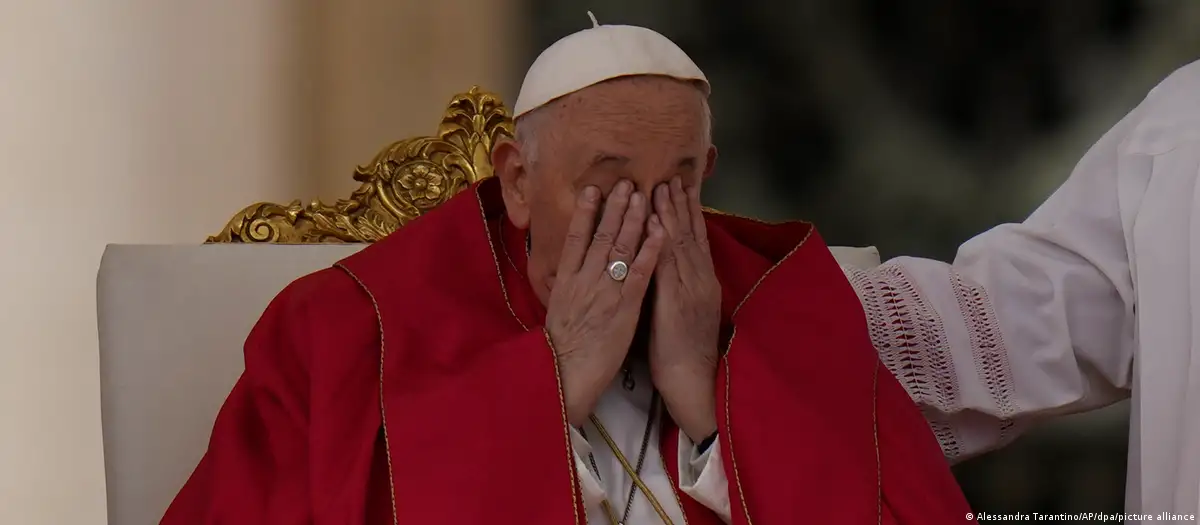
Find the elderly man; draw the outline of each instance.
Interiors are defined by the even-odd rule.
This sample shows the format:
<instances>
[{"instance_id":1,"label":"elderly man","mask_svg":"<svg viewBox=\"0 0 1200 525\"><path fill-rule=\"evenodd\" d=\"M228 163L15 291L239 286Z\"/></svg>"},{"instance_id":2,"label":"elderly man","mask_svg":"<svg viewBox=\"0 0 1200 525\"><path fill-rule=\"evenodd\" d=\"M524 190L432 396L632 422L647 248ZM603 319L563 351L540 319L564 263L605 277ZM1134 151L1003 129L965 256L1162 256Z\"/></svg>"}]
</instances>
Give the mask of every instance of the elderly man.
<instances>
[{"instance_id":1,"label":"elderly man","mask_svg":"<svg viewBox=\"0 0 1200 525\"><path fill-rule=\"evenodd\" d=\"M1145 521L1195 522L1200 506L1200 374L1200 242L1196 211L1200 209L1200 61L1172 73L1086 153L1066 182L1023 223L998 226L963 244L953 265L917 258L898 258L870 271L846 269L867 310L873 338L884 360L924 408L948 458L958 461L1012 441L1026 424L1043 417L1088 410L1133 396L1126 506L1130 524Z\"/></svg>"},{"instance_id":2,"label":"elderly man","mask_svg":"<svg viewBox=\"0 0 1200 525\"><path fill-rule=\"evenodd\" d=\"M517 139L497 144L492 154L496 175L368 249L286 288L270 306L246 343L246 370L218 417L208 452L166 515L166 524L418 523L628 524L961 524L969 510L923 417L872 349L859 301L811 224L771 225L702 211L698 191L714 166L705 76L677 46L651 30L625 26L600 26L569 36L546 50L529 70L516 105Z\"/></svg>"}]
</instances>

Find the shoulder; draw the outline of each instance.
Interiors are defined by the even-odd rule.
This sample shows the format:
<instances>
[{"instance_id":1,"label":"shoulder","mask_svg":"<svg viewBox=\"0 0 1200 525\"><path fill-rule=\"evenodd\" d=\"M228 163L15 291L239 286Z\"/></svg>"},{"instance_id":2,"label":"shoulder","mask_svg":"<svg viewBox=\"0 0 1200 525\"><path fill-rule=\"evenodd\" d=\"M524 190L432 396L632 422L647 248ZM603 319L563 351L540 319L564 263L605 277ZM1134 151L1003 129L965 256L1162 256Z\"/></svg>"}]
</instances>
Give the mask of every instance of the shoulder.
<instances>
[{"instance_id":1,"label":"shoulder","mask_svg":"<svg viewBox=\"0 0 1200 525\"><path fill-rule=\"evenodd\" d=\"M371 301L348 274L336 268L329 268L302 277L294 281L277 294L250 333L245 344L245 364L248 377L270 382L272 378L285 378L286 383L307 382L315 375L344 375L347 370L370 370L377 360L378 325Z\"/></svg>"},{"instance_id":2,"label":"shoulder","mask_svg":"<svg viewBox=\"0 0 1200 525\"><path fill-rule=\"evenodd\" d=\"M726 313L732 312L731 307L743 303L753 293L762 296L762 291L771 288L780 288L785 293L772 295L773 300L811 299L820 287L809 286L810 282L823 283L845 281L841 268L820 237L812 223L797 221L772 223L710 210L706 215L708 234L715 270L722 284ZM760 286L768 275L773 275L770 286ZM797 289L806 289L803 295L792 293Z\"/></svg>"},{"instance_id":3,"label":"shoulder","mask_svg":"<svg viewBox=\"0 0 1200 525\"><path fill-rule=\"evenodd\" d=\"M377 332L377 325L374 307L369 297L350 275L338 268L327 268L295 280L281 291L271 302L251 337L267 337L285 341L288 346L317 349L326 344L336 345L341 341L373 339Z\"/></svg>"},{"instance_id":4,"label":"shoulder","mask_svg":"<svg viewBox=\"0 0 1200 525\"><path fill-rule=\"evenodd\" d=\"M1147 101L1176 100L1182 97L1193 101L1197 98L1197 90L1200 90L1200 61L1195 61L1179 68L1170 74L1150 91L1147 96ZM1194 102L1187 107L1179 109L1189 109L1189 113L1196 114L1198 105Z\"/></svg>"},{"instance_id":5,"label":"shoulder","mask_svg":"<svg viewBox=\"0 0 1200 525\"><path fill-rule=\"evenodd\" d=\"M1179 68L1154 87L1131 114L1131 128L1122 148L1125 153L1155 155L1167 152L1183 144L1200 142L1200 60Z\"/></svg>"},{"instance_id":6,"label":"shoulder","mask_svg":"<svg viewBox=\"0 0 1200 525\"><path fill-rule=\"evenodd\" d=\"M813 224L801 221L770 222L711 209L707 209L705 215L710 240L714 250L748 251L773 263L779 262L809 240L815 230Z\"/></svg>"},{"instance_id":7,"label":"shoulder","mask_svg":"<svg viewBox=\"0 0 1200 525\"><path fill-rule=\"evenodd\" d=\"M321 270L304 276L292 282L281 291L271 303L271 308L279 308L286 317L324 317L335 312L348 313L370 309L369 299L350 275L335 267Z\"/></svg>"},{"instance_id":8,"label":"shoulder","mask_svg":"<svg viewBox=\"0 0 1200 525\"><path fill-rule=\"evenodd\" d=\"M486 227L475 188L468 188L441 204L404 224L381 240L339 262L354 274L365 278L378 271L393 275L400 270L397 265L403 265L406 270L445 270L437 267L447 258L444 247L461 245L485 237Z\"/></svg>"},{"instance_id":9,"label":"shoulder","mask_svg":"<svg viewBox=\"0 0 1200 525\"><path fill-rule=\"evenodd\" d=\"M434 294L446 296L458 289L447 285L448 278L467 284L496 279L495 260L491 229L502 211L486 209L479 191L485 182L462 191L454 197L399 228L384 239L340 261L338 266L342 268L380 304L409 306L408 297ZM498 183L486 187L498 191ZM467 300L474 293L467 290Z\"/></svg>"}]
</instances>

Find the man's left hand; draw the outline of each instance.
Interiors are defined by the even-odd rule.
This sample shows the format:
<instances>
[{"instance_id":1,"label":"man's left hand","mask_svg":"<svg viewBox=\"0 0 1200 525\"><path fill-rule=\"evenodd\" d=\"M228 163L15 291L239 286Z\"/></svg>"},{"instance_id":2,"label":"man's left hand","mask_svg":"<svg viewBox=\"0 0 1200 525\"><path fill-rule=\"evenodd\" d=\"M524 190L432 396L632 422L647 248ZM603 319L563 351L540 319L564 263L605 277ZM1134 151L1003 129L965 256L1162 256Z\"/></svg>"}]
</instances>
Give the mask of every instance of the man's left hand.
<instances>
[{"instance_id":1,"label":"man's left hand","mask_svg":"<svg viewBox=\"0 0 1200 525\"><path fill-rule=\"evenodd\" d=\"M721 289L715 273L697 187L684 188L677 176L668 184L659 185L654 191L653 199L656 215L650 219L660 221L667 235L655 276L655 290L649 355L652 379L674 421L693 442L698 443L716 432L715 388L721 308Z\"/></svg>"}]
</instances>

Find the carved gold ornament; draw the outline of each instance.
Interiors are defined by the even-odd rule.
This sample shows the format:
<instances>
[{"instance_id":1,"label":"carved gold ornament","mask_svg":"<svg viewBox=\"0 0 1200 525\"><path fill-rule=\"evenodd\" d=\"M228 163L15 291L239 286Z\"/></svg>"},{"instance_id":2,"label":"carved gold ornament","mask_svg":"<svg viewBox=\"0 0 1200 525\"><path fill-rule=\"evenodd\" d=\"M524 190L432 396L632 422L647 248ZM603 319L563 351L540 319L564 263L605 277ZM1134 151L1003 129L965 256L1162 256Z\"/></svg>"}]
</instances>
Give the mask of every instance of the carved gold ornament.
<instances>
[{"instance_id":1,"label":"carved gold ornament","mask_svg":"<svg viewBox=\"0 0 1200 525\"><path fill-rule=\"evenodd\" d=\"M358 167L352 177L363 184L347 198L330 205L317 200L304 207L299 200L286 204L256 203L237 213L219 233L206 239L208 243L278 243L301 244L330 243L369 243L377 241L476 182L493 175L490 154L493 144L500 138L513 135L513 121L499 96L474 86L467 92L454 96L447 107L435 136L404 139L387 146L367 165Z\"/></svg>"}]
</instances>

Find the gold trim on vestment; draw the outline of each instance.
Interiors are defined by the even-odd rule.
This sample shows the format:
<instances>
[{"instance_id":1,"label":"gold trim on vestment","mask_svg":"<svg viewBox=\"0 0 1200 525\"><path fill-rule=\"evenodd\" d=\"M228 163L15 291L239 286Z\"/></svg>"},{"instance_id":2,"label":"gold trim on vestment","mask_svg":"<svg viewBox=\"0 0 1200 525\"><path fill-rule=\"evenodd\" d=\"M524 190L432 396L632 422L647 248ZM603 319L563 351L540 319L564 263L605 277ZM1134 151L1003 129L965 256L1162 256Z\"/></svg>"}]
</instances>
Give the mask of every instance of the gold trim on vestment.
<instances>
[{"instance_id":1,"label":"gold trim on vestment","mask_svg":"<svg viewBox=\"0 0 1200 525\"><path fill-rule=\"evenodd\" d=\"M730 403L731 379L729 359L729 352L736 337L736 324L723 357L726 376L724 395L725 399L726 428L725 437L733 471L732 475L746 520L748 525L753 525L737 465L735 449L733 445ZM724 215L768 225L800 224L807 225L809 229L803 238L782 258L770 268L759 278L734 309L732 320L762 283L773 271L784 263L805 244L815 230L813 224L802 221L787 221L774 223L705 208L706 212L718 215ZM569 424L566 417L564 395L555 353L555 369L562 413L567 454L573 486L572 495L573 508L578 509L577 501L578 479L574 464L574 453L571 445ZM491 238L491 233L482 199L477 186L476 196L496 267L500 285L509 311L521 326L526 327L516 314L506 290L500 268L500 261ZM878 509L877 513L880 524L882 517L882 495L881 474L877 474ZM873 423L875 427L875 445L877 460L877 472L880 471L877 425L877 418L873 408ZM672 492L686 520L686 512L676 492L677 487L672 487ZM553 353L553 344L546 332L547 342ZM666 469L665 461L660 448L659 455ZM574 519L578 525L578 510Z\"/></svg>"},{"instance_id":2,"label":"gold trim on vestment","mask_svg":"<svg viewBox=\"0 0 1200 525\"><path fill-rule=\"evenodd\" d=\"M678 471L678 457L672 459L676 462L677 475L675 480L670 479L670 471L666 462L667 461L661 450L662 437L662 431L665 427L660 426L659 453L660 462L664 471L668 475L668 479L674 485L671 492L676 502L683 520L683 525L688 525L687 514L678 493L680 489L678 487L682 473ZM676 436L677 448L678 446L679 435ZM676 425L676 431L680 433L682 432ZM680 451L676 450L677 456Z\"/></svg>"},{"instance_id":3,"label":"gold trim on vestment","mask_svg":"<svg viewBox=\"0 0 1200 525\"><path fill-rule=\"evenodd\" d=\"M562 385L560 370L558 364L557 355L548 331L544 329L542 331L553 358L556 382L566 445L567 458L572 487L572 506L575 523L579 524L578 508L579 494L582 489L578 476L574 450L570 438L570 429L565 409L565 397ZM584 510L584 524L588 522L586 504Z\"/></svg>"},{"instance_id":4,"label":"gold trim on vestment","mask_svg":"<svg viewBox=\"0 0 1200 525\"><path fill-rule=\"evenodd\" d=\"M394 480L393 464L390 452L390 442L387 428L385 394L384 387L386 346L385 346L383 321L379 306L374 295L358 276L340 262L333 265L351 277L366 294L371 301L376 317L379 330L380 346L379 371L379 398L382 430L385 444L385 453L388 471L389 490L393 520L393 525L399 525Z\"/></svg>"},{"instance_id":5,"label":"gold trim on vestment","mask_svg":"<svg viewBox=\"0 0 1200 525\"><path fill-rule=\"evenodd\" d=\"M730 390L731 377L728 352L732 347L733 341L736 336L736 325L732 331L729 344L722 358L724 365L726 376L724 394L724 398L726 427L725 438L730 458L730 462L733 468L732 476L734 483L738 490L738 494L741 505L748 524L753 524L745 498L743 488L738 471L736 457L734 452L730 410Z\"/></svg>"},{"instance_id":6,"label":"gold trim on vestment","mask_svg":"<svg viewBox=\"0 0 1200 525\"><path fill-rule=\"evenodd\" d=\"M878 424L878 390L879 368L884 365L880 362L874 367L873 382L872 413L873 427L873 436L875 451L877 478L877 525L882 525L882 472L879 443Z\"/></svg>"},{"instance_id":7,"label":"gold trim on vestment","mask_svg":"<svg viewBox=\"0 0 1200 525\"><path fill-rule=\"evenodd\" d=\"M453 97L444 114L436 136L410 138L392 144L380 151L371 163L356 170L353 178L363 184L349 197L331 205L315 202L306 206L297 201L287 204L257 203L245 208L231 219L220 233L207 239L207 243L373 243L443 203L468 186L494 176L489 156L493 145L501 139L512 136L513 122L500 97L476 87ZM359 278L340 263L333 265L347 273L370 297L380 328L380 404L394 525L398 525L397 505L386 417L384 386L385 349L383 342L382 318L375 297ZM579 482L566 412L560 372L552 343L547 336L555 366L571 481L576 525L581 525L578 501ZM516 314L507 291L481 197L476 183L476 197L504 299L510 313L525 331L530 330ZM798 221L771 222L704 207L704 213L729 216L768 225L806 223ZM768 274L785 261L807 240L807 236L759 279L738 305L739 310ZM749 520L736 463L731 436L726 435L727 446L743 507ZM729 380L725 387L727 435L731 432L729 421ZM733 341L732 336L724 354L727 379L729 370L728 351ZM681 510L682 506L676 485L672 491ZM660 451L659 456L666 472L666 460ZM876 453L878 458L878 437L876 429Z\"/></svg>"},{"instance_id":8,"label":"gold trim on vestment","mask_svg":"<svg viewBox=\"0 0 1200 525\"><path fill-rule=\"evenodd\" d=\"M735 308L731 317L735 317L737 313L768 275L785 262L805 243L815 230L815 225L806 221L789 221L771 222L706 207L703 212L732 217L767 225L806 224L811 228L797 245L790 250L783 258L760 277ZM877 524L882 525L882 470L878 431L878 415L877 411L879 366L883 364L878 362L873 370L872 401L873 440L876 460L877 480ZM728 354L736 334L736 325L731 335L729 344L724 355L726 371L726 390L725 395L727 435L732 433L730 415L729 393L730 381ZM731 434L725 438L730 442L729 449L730 459L734 469L734 477L737 484L739 495L748 524L752 524L746 504L737 470L736 460L733 450Z\"/></svg>"},{"instance_id":9,"label":"gold trim on vestment","mask_svg":"<svg viewBox=\"0 0 1200 525\"><path fill-rule=\"evenodd\" d=\"M380 334L380 371L379 376L381 425L384 436L393 521L393 525L399 525L396 498L394 476L386 418L385 385L385 366L386 350L382 318L378 304L373 294L355 274L339 262L335 266L348 274L368 296L375 312ZM558 391L567 463L570 479L574 520L575 525L585 525L587 521L586 507L584 511L584 522L579 522L578 499L580 485L574 459L574 453L570 438L570 428L565 409L565 400L556 353L548 332L543 327L543 333L554 360L555 379ZM726 375L724 394L726 428L725 439L733 470L732 475L747 524L753 525L740 477L733 440L733 432L731 420L731 379L729 353L736 338L736 323L723 356ZM499 258L496 251L482 198L477 187L475 191L477 202L503 297L510 313L524 331L528 332L529 328L516 313L506 289ZM873 399L872 414L877 473L877 523L882 523L882 476L878 434L877 403L878 365L873 375ZM790 251L759 278L734 309L731 320L735 318L741 308L770 274L789 259L811 236L815 229L809 222L793 221L774 224L807 224L810 230ZM676 487L672 487L672 493L687 525L686 511L679 498ZM706 212L727 215L764 224L772 223L711 210ZM669 471L660 447L659 454L665 473Z\"/></svg>"},{"instance_id":10,"label":"gold trim on vestment","mask_svg":"<svg viewBox=\"0 0 1200 525\"><path fill-rule=\"evenodd\" d=\"M734 325L728 345L722 356L726 373L725 390L724 394L726 429L725 438L728 445L730 460L733 470L734 483L737 487L739 499L748 525L753 525L737 466L736 456L733 444L733 433L731 421L730 396L732 377L730 370L729 354L736 336L737 330L735 319L742 306L746 303L766 278L777 268L788 260L799 248L803 246L816 228L809 222L793 221L789 224L807 224L810 228L803 238L790 251L763 274L755 283L738 304L731 315L730 319ZM771 224L763 221L712 210L708 211L720 215L726 215L763 224Z\"/></svg>"},{"instance_id":11,"label":"gold trim on vestment","mask_svg":"<svg viewBox=\"0 0 1200 525\"><path fill-rule=\"evenodd\" d=\"M733 470L733 477L738 490L739 497L748 525L753 524L745 498L737 466L736 456L733 445L730 402L731 378L729 359L729 352L733 346L737 331L735 323L727 348L723 355L726 376L725 391L726 434L725 438L728 443L728 452ZM705 208L706 212L718 215L724 215L768 225L804 224L809 226L809 230L797 245L760 277L735 308L730 319L735 319L738 312L765 279L777 268L788 260L798 249L802 247L815 231L814 224L803 221L786 221L773 223L717 210ZM873 386L873 404L872 413L874 440L877 468L877 523L882 523L882 481L880 455L878 439L878 426L876 409L877 399L877 387ZM878 379L878 362L873 376L876 386Z\"/></svg>"},{"instance_id":12,"label":"gold trim on vestment","mask_svg":"<svg viewBox=\"0 0 1200 525\"><path fill-rule=\"evenodd\" d=\"M583 524L579 520L579 493L581 488L574 460L575 455L570 438L570 429L565 406L565 398L557 356L553 343L548 332L543 328L543 333L553 361L565 442L566 453L572 489L572 509L576 525L584 525L587 523L586 507L584 511L584 520ZM499 285L507 307L510 313L525 332L529 331L528 327L516 313L510 299L502 272L500 260L493 241L486 210L480 190L481 185L477 184L474 190L488 244L493 257Z\"/></svg>"}]
</instances>

